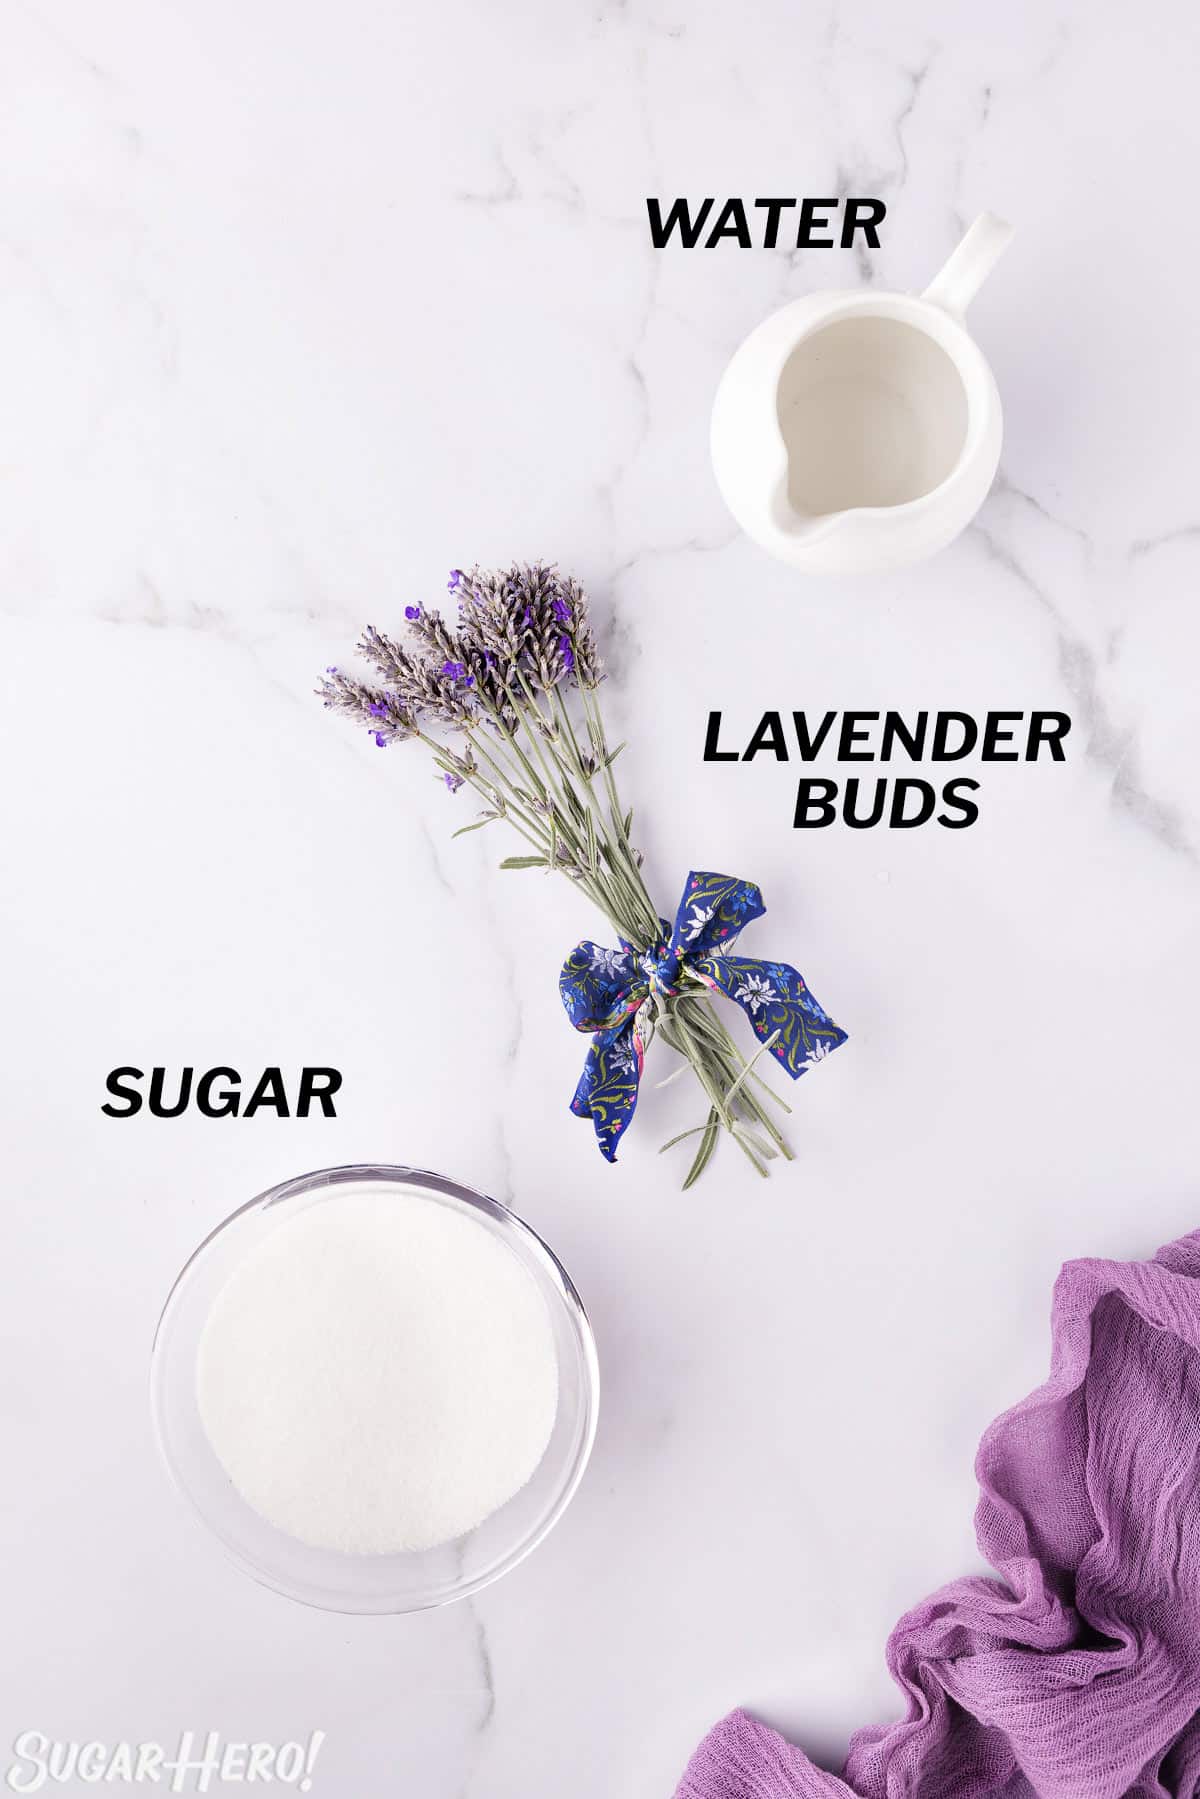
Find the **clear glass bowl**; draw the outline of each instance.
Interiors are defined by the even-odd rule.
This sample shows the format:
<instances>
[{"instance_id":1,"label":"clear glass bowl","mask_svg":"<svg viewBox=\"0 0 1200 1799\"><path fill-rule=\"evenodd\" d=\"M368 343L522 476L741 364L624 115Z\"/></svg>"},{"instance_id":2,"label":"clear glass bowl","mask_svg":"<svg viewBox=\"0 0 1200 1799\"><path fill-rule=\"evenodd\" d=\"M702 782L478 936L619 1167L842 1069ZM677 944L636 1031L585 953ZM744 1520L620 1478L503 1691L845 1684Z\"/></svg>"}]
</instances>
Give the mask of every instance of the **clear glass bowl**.
<instances>
[{"instance_id":1,"label":"clear glass bowl","mask_svg":"<svg viewBox=\"0 0 1200 1799\"><path fill-rule=\"evenodd\" d=\"M323 1170L275 1186L235 1212L202 1243L177 1277L158 1323L151 1359L151 1404L159 1447L176 1487L237 1563L261 1583L304 1604L344 1613L400 1613L434 1607L472 1594L510 1570L541 1541L561 1516L582 1477L595 1435L600 1381L592 1333L580 1298L557 1258L529 1226L499 1203L432 1173L395 1166L360 1165ZM431 1201L468 1215L505 1245L534 1279L550 1314L558 1356L558 1403L555 1424L543 1458L526 1486L476 1528L450 1543L426 1551L379 1555L356 1555L311 1547L275 1528L239 1495L215 1455L200 1418L196 1389L196 1361L199 1339L214 1300L237 1262L281 1221L349 1190L378 1192L394 1186L421 1190Z\"/></svg>"}]
</instances>

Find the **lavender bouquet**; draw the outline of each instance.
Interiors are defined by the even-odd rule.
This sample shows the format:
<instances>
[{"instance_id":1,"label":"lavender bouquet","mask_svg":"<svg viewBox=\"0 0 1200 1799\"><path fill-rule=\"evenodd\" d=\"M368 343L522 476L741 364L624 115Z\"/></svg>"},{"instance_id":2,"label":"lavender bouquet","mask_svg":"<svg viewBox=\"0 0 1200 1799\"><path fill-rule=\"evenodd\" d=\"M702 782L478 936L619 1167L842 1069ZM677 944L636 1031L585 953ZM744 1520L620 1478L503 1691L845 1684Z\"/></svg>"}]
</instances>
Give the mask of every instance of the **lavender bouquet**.
<instances>
[{"instance_id":1,"label":"lavender bouquet","mask_svg":"<svg viewBox=\"0 0 1200 1799\"><path fill-rule=\"evenodd\" d=\"M449 793L472 789L482 808L455 836L504 821L524 840L525 852L505 858L501 868L563 873L601 910L621 940L619 949L584 941L568 957L560 977L561 996L572 1024L593 1038L571 1108L593 1122L600 1150L610 1162L634 1112L647 1047L656 1034L691 1067L707 1101L704 1120L662 1146L700 1139L683 1185L690 1187L708 1165L721 1134L727 1132L762 1176L773 1158L792 1155L769 1107L791 1108L762 1079L755 1064L768 1052L795 1078L845 1039L790 965L731 954L741 928L766 911L757 886L733 877L698 871L689 874L673 925L659 916L642 876L643 854L632 846L632 818L618 794L613 767L624 746L609 747L598 700L602 669L584 595L577 581L536 563L493 572L454 570L447 583L459 613L452 625L437 610L409 604L404 643L368 626L357 647L374 680L329 667L317 690L327 707L367 727L379 748L414 739L427 748ZM717 992L741 1005L759 1042L749 1059L740 1051L712 1002Z\"/></svg>"}]
</instances>

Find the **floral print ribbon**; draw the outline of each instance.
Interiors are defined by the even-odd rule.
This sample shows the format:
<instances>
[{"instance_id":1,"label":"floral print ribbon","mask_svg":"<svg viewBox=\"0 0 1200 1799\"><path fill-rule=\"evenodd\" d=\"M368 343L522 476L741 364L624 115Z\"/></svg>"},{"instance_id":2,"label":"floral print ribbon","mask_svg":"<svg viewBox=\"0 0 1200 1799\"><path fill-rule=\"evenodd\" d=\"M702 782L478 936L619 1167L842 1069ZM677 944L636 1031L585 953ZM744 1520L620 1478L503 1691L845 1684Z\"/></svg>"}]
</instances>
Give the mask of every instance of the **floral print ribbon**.
<instances>
[{"instance_id":1,"label":"floral print ribbon","mask_svg":"<svg viewBox=\"0 0 1200 1799\"><path fill-rule=\"evenodd\" d=\"M691 872L672 928L662 919L660 941L643 953L622 939L619 951L583 940L565 961L559 984L564 1006L574 1028L595 1033L570 1109L579 1117L592 1119L601 1153L611 1162L636 1107L645 1049L637 1015L652 996L665 1000L678 994L685 970L743 1007L757 1036L765 1040L777 1033L770 1050L794 1079L847 1038L819 1006L797 971L787 964L729 955L728 951L745 925L766 913L760 891L754 884L714 872Z\"/></svg>"}]
</instances>

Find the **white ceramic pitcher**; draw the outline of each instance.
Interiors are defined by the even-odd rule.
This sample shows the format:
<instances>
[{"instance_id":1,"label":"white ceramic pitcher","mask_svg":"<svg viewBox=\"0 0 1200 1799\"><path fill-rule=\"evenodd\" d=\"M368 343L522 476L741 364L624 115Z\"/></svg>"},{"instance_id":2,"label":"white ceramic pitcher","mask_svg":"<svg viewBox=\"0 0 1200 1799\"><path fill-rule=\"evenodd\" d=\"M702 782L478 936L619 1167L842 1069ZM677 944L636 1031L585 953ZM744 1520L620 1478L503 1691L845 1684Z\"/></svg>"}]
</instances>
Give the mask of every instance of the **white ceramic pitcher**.
<instances>
[{"instance_id":1,"label":"white ceramic pitcher","mask_svg":"<svg viewBox=\"0 0 1200 1799\"><path fill-rule=\"evenodd\" d=\"M920 297L888 292L829 292L796 300L767 319L741 344L724 373L712 408L711 453L718 485L733 515L748 535L781 560L815 571L878 572L930 556L959 533L978 510L993 480L1002 444L1002 411L994 377L963 322L966 308L1013 234L1010 225L987 213L976 220L933 282Z\"/></svg>"}]
</instances>

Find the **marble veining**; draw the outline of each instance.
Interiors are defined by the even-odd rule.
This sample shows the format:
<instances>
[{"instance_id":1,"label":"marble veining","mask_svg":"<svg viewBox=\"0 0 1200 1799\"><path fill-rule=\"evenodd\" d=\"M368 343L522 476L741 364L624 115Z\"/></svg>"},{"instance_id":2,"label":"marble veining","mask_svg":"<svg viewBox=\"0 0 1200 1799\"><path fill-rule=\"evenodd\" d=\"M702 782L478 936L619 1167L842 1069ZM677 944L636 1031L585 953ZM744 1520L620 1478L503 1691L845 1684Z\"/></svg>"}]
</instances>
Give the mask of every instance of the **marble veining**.
<instances>
[{"instance_id":1,"label":"marble veining","mask_svg":"<svg viewBox=\"0 0 1200 1799\"><path fill-rule=\"evenodd\" d=\"M1043 1373L1048 1285L1067 1255L1138 1255L1200 1223L1193 1021L1200 1001L1198 723L1196 233L1173 176L1200 152L1195 11L1173 2L1148 22L1113 4L842 0L827 5L449 0L437 8L30 0L0 17L1 631L10 1194L0 1235L0 1314L17 1380L6 1389L6 1439L20 1448L0 1560L11 1631L0 1655L0 1759L20 1730L138 1740L192 1728L257 1739L326 1731L314 1794L463 1799L664 1799L698 1735L742 1701L835 1762L853 1726L894 1712L882 1644L904 1605L974 1564L972 1452L983 1424ZM603 1415L591 1473L561 1527L512 1577L462 1608L406 1619L345 1620L289 1606L228 1568L165 1489L148 1432L145 1374L158 1305L194 1245L243 1199L302 1169L374 1157L438 1168L510 1201L555 1245L590 1306L604 1370ZM788 1093L797 1164L764 1184L726 1156L688 1196L664 1139L698 1121L695 1095L652 1053L637 1121L610 1169L567 1108L581 1053L555 990L562 956L601 924L563 883L500 871L501 829L449 840L471 811L404 748L382 753L325 715L310 690L363 626L443 595L450 566L555 557L591 587L612 674L603 698L654 887L669 908L689 867L723 868L763 886L761 946L801 967L852 1041ZM762 557L729 521L707 464L708 407L727 356L766 312L822 285L922 288L982 208L1013 219L1019 234L970 315L1006 405L1003 472L973 528L930 564L880 580L804 578ZM702 763L711 707L739 722L770 708L1061 708L1074 720L1066 763L987 767L970 831L792 831L794 767ZM123 1063L335 1064L345 1075L337 1120L111 1121L99 1113L107 1070ZM645 195L876 194L889 205L878 251L652 250Z\"/></svg>"}]
</instances>

